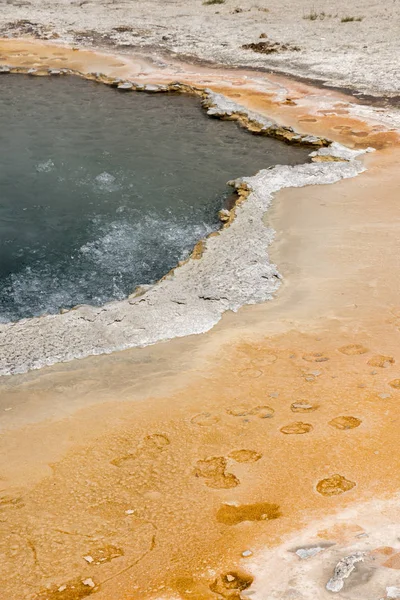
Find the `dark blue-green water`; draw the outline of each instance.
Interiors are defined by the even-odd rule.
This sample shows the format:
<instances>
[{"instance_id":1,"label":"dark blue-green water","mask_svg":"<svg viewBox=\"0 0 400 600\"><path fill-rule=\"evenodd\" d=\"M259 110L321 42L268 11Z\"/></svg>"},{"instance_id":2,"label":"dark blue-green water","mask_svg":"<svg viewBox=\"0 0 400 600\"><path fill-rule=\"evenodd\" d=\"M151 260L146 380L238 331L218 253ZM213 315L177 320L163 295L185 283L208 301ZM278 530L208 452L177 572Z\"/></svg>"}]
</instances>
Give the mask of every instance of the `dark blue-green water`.
<instances>
[{"instance_id":1,"label":"dark blue-green water","mask_svg":"<svg viewBox=\"0 0 400 600\"><path fill-rule=\"evenodd\" d=\"M84 303L101 305L110 300L126 297L137 285L154 282L189 254L195 243L219 226L217 213L232 192L225 184L229 179L252 174L273 164L305 162L308 152L271 139L252 136L232 123L209 119L202 110L197 99L188 96L123 93L108 87L70 77L54 79L2 74L0 78L0 323L52 312Z\"/></svg>"}]
</instances>

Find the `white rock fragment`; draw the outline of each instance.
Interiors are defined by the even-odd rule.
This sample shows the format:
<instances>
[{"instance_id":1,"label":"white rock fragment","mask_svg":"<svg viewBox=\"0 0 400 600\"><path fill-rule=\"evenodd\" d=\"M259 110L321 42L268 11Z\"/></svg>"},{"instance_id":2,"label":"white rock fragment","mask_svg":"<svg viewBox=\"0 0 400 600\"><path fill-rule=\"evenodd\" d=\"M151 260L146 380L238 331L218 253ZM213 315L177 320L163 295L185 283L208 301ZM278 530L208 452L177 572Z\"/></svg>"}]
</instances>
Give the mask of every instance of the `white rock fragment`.
<instances>
[{"instance_id":1,"label":"white rock fragment","mask_svg":"<svg viewBox=\"0 0 400 600\"><path fill-rule=\"evenodd\" d=\"M248 557L252 555L253 554L252 551L248 550L246 550L242 552L242 556L244 557Z\"/></svg>"},{"instance_id":2,"label":"white rock fragment","mask_svg":"<svg viewBox=\"0 0 400 600\"><path fill-rule=\"evenodd\" d=\"M225 223L225 222L229 221L230 217L230 211L226 209L221 209L218 213L219 218L221 222Z\"/></svg>"},{"instance_id":3,"label":"white rock fragment","mask_svg":"<svg viewBox=\"0 0 400 600\"><path fill-rule=\"evenodd\" d=\"M317 143L319 138L315 136L311 135L309 135L301 137L302 142L305 143L313 144Z\"/></svg>"},{"instance_id":4,"label":"white rock fragment","mask_svg":"<svg viewBox=\"0 0 400 600\"><path fill-rule=\"evenodd\" d=\"M346 160L352 160L357 157L367 152L367 153L374 152L374 148L369 147L368 149L355 150L348 148L337 142L333 142L329 147L325 147L311 153L310 152L310 157L323 156L331 156L335 158Z\"/></svg>"},{"instance_id":5,"label":"white rock fragment","mask_svg":"<svg viewBox=\"0 0 400 600\"><path fill-rule=\"evenodd\" d=\"M344 583L344 579L348 578L349 576L354 570L357 563L364 561L366 554L363 552L357 552L353 554L345 557L338 562L334 570L333 576L328 582L326 586L327 590L332 592L337 593L343 589Z\"/></svg>"},{"instance_id":6,"label":"white rock fragment","mask_svg":"<svg viewBox=\"0 0 400 600\"><path fill-rule=\"evenodd\" d=\"M67 589L67 585L63 585L58 588L58 592L62 592L66 590Z\"/></svg>"},{"instance_id":7,"label":"white rock fragment","mask_svg":"<svg viewBox=\"0 0 400 600\"><path fill-rule=\"evenodd\" d=\"M390 586L388 587L386 587L386 592L387 598L395 599L399 599L400 597L400 587Z\"/></svg>"},{"instance_id":8,"label":"white rock fragment","mask_svg":"<svg viewBox=\"0 0 400 600\"><path fill-rule=\"evenodd\" d=\"M167 91L167 87L162 85L149 84L145 84L143 89L147 92L157 93L159 92L163 92Z\"/></svg>"},{"instance_id":9,"label":"white rock fragment","mask_svg":"<svg viewBox=\"0 0 400 600\"><path fill-rule=\"evenodd\" d=\"M88 555L86 556L84 556L83 559L90 564L94 562L94 560L92 556Z\"/></svg>"},{"instance_id":10,"label":"white rock fragment","mask_svg":"<svg viewBox=\"0 0 400 600\"><path fill-rule=\"evenodd\" d=\"M126 516L127 515L131 515L134 514L135 511L131 509L129 509L125 511Z\"/></svg>"},{"instance_id":11,"label":"white rock fragment","mask_svg":"<svg viewBox=\"0 0 400 600\"><path fill-rule=\"evenodd\" d=\"M82 583L86 586L93 588L95 587L95 584L91 578L88 578L82 581Z\"/></svg>"},{"instance_id":12,"label":"white rock fragment","mask_svg":"<svg viewBox=\"0 0 400 600\"><path fill-rule=\"evenodd\" d=\"M120 83L117 85L117 89L122 90L128 91L133 89L133 84L129 82L122 82L124 83Z\"/></svg>"},{"instance_id":13,"label":"white rock fragment","mask_svg":"<svg viewBox=\"0 0 400 600\"><path fill-rule=\"evenodd\" d=\"M314 546L316 547L302 548L298 549L295 553L299 558L303 560L311 558L315 556L325 549L324 548L320 546Z\"/></svg>"}]
</instances>

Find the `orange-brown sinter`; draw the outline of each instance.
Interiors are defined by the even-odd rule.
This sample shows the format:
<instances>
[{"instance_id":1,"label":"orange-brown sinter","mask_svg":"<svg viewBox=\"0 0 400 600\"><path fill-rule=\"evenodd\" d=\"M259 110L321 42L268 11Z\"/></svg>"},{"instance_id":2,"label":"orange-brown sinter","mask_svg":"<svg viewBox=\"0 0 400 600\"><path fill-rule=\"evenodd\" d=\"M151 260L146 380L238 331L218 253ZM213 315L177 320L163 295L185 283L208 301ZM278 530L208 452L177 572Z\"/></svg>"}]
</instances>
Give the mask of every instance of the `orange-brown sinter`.
<instances>
[{"instance_id":1,"label":"orange-brown sinter","mask_svg":"<svg viewBox=\"0 0 400 600\"><path fill-rule=\"evenodd\" d=\"M398 150L388 148L364 159L369 171L352 181L280 192L266 221L278 231L272 255L285 279L275 301L227 315L210 333L107 356L90 358L0 380L1 427L0 560L0 600L78 600L92 595L99 600L139 600L170 597L197 600L240 597L253 583L253 576L246 567L249 556L280 543L284 536L346 506L374 498L390 498L400 487L399 413L400 397L400 327L398 249ZM114 57L25 42L5 41L0 43L1 61L29 65L45 61L50 66L66 66L113 73L146 79L145 63L124 56L122 66ZM314 123L303 118L303 129L354 142L354 131L337 128L347 120L343 111L333 118L321 114ZM187 72L186 80L211 87L221 74L216 70L194 67L199 73ZM280 122L299 121L295 106L289 103L270 110ZM253 82L246 80L247 87L263 85L275 94L274 79L252 72ZM246 98L238 70L226 79L241 101ZM380 146L393 141L395 132L383 132L356 138L367 144L382 135ZM398 551L392 548L379 554L382 563L398 564ZM298 85L298 93L312 110L311 89ZM337 543L346 526L353 534L359 530L350 520L338 529ZM344 102L344 95L323 91L335 102ZM357 121L360 131L373 131L374 126ZM167 77L164 72L152 78L158 82ZM314 89L316 106L322 92ZM324 537L332 542L333 529Z\"/></svg>"},{"instance_id":2,"label":"orange-brown sinter","mask_svg":"<svg viewBox=\"0 0 400 600\"><path fill-rule=\"evenodd\" d=\"M400 487L400 462L398 439L400 391L389 386L400 367L400 354L390 354L391 366L372 368L367 362L379 351L392 349L387 341L372 348L369 338L360 334L352 341L363 346L361 354L343 352L350 340L335 330L311 335L294 333L222 346L206 367L192 374L192 382L174 393L140 402L129 402L129 393L113 396L113 367L104 375L103 388L111 401L85 408L73 416L56 422L47 421L4 434L1 443L2 456L10 455L11 469L2 469L5 490L1 498L1 577L4 598L58 598L84 598L83 592L96 591L98 599L137 599L173 591L187 598L181 587L182 578L195 598L215 598L212 588L217 574L245 568L244 551L278 543L282 535L347 503L388 495ZM51 472L31 487L23 484L13 488L13 469L28 470L38 462L35 445L44 444L45 461L57 452L56 445L72 437L70 448L51 465ZM311 427L297 431L293 426L292 402L306 402L319 407L306 415ZM21 385L27 398L40 381L40 375ZM23 449L25 464L12 460L11 444ZM96 588L74 586L74 596L71 585L91 579ZM88 360L78 379L86 377L93 368ZM128 360L124 371L125 384L130 381ZM66 380L73 384L74 374L65 372ZM107 357L100 359L107 371Z\"/></svg>"}]
</instances>

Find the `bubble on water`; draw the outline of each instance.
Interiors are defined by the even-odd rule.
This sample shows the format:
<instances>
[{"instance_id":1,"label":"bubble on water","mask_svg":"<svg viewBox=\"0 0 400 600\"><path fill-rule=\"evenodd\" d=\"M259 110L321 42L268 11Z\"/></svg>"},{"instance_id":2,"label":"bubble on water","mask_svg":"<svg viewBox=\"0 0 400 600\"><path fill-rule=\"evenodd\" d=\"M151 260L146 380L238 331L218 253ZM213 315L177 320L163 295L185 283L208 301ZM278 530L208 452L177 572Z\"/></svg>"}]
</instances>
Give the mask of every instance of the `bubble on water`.
<instances>
[{"instance_id":1,"label":"bubble on water","mask_svg":"<svg viewBox=\"0 0 400 600\"><path fill-rule=\"evenodd\" d=\"M38 164L36 167L37 172L48 172L52 171L55 167L55 165L52 159L47 159L49 160L39 163Z\"/></svg>"},{"instance_id":2,"label":"bubble on water","mask_svg":"<svg viewBox=\"0 0 400 600\"><path fill-rule=\"evenodd\" d=\"M107 184L112 183L115 181L115 177L112 175L106 172L103 172L94 179L97 181L97 182Z\"/></svg>"},{"instance_id":3,"label":"bubble on water","mask_svg":"<svg viewBox=\"0 0 400 600\"><path fill-rule=\"evenodd\" d=\"M101 191L110 192L116 191L120 189L120 185L117 180L115 176L107 172L103 172L95 177L95 183L96 189Z\"/></svg>"}]
</instances>

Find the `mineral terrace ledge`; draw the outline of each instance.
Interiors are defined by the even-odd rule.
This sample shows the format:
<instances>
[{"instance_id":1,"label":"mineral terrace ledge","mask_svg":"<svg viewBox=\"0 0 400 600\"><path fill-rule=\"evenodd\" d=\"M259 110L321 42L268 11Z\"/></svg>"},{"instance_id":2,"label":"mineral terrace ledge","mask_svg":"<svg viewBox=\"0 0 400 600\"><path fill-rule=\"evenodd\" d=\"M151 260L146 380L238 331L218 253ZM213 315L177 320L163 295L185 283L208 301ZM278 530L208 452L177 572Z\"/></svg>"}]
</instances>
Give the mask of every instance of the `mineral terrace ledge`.
<instances>
[{"instance_id":1,"label":"mineral terrace ledge","mask_svg":"<svg viewBox=\"0 0 400 600\"><path fill-rule=\"evenodd\" d=\"M234 120L254 134L269 136L293 144L299 144L316 148L327 147L332 143L328 138L311 135L306 135L298 133L291 127L281 125L272 120L252 111L247 111L245 108L220 94L214 92L207 88L201 88L178 82L172 82L166 85L156 84L143 84L128 80L116 79L100 73L85 73L75 70L66 68L62 69L48 69L16 67L8 65L0 65L0 74L26 74L32 76L61 76L72 75L114 87L123 92L170 93L168 92L185 93L200 96L202 106L206 109L208 116L226 120Z\"/></svg>"}]
</instances>

